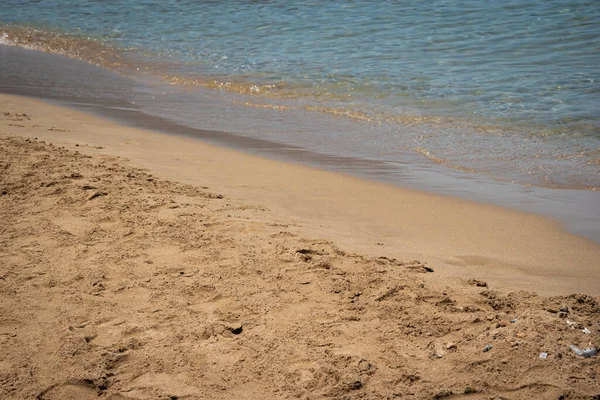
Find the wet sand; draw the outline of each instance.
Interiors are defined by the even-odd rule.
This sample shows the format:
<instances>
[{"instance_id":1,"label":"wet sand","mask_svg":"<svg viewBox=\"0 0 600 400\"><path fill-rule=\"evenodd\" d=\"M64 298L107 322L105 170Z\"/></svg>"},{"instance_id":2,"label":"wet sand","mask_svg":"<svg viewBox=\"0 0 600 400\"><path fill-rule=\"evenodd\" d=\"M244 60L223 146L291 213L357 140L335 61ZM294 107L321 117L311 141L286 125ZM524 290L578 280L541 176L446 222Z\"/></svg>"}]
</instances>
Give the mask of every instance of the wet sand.
<instances>
[{"instance_id":1,"label":"wet sand","mask_svg":"<svg viewBox=\"0 0 600 400\"><path fill-rule=\"evenodd\" d=\"M207 185L215 187L228 196L253 206L259 205L294 223L298 232L333 239L337 245L373 256L403 256L409 258L426 257L438 267L436 276L483 278L506 290L533 290L540 294L553 295L580 292L596 295L600 294L599 244L564 232L558 223L541 217L510 210L363 180L341 174L266 159L203 143L197 140L124 127L106 120L73 110L22 97L2 95L3 112L32 115L32 120L13 122L9 119L2 122L3 126L20 135L47 140L82 151L95 151L94 146L102 146L101 153L119 156L164 178L198 186Z\"/></svg>"},{"instance_id":2,"label":"wet sand","mask_svg":"<svg viewBox=\"0 0 600 400\"><path fill-rule=\"evenodd\" d=\"M599 244L563 232L558 224L538 216L404 189L301 166L268 160L192 140L120 126L107 120L24 97L1 95L0 100L0 304L0 339L4 356L0 362L0 397L51 399L197 399L262 398L266 399L463 398L590 398L600 392L596 358L581 358L568 348L572 343L580 348L599 347L600 316L598 263Z\"/></svg>"}]
</instances>

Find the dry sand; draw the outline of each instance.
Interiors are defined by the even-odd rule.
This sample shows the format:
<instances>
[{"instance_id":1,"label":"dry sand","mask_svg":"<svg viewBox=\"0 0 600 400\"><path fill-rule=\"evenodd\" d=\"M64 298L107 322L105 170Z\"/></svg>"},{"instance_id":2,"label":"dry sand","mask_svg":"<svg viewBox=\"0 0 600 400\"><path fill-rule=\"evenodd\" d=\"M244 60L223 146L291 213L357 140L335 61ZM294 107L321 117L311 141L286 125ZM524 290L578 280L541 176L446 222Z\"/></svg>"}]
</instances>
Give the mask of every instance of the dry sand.
<instances>
[{"instance_id":1,"label":"dry sand","mask_svg":"<svg viewBox=\"0 0 600 400\"><path fill-rule=\"evenodd\" d=\"M126 128L79 112L20 97L0 96L0 344L0 398L77 399L148 399L311 398L368 399L391 398L579 399L600 395L599 357L586 359L575 355L568 347L571 343L583 348L600 346L599 245L565 233L556 223L536 216L397 188L340 175L262 159L186 139Z\"/></svg>"}]
</instances>

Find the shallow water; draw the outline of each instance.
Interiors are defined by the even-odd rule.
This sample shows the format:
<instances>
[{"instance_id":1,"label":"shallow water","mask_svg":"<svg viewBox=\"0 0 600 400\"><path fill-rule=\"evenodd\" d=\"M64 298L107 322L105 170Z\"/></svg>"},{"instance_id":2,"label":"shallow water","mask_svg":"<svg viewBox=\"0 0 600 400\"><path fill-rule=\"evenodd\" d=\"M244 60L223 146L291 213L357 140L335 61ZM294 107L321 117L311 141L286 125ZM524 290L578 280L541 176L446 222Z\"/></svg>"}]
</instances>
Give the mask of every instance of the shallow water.
<instances>
[{"instance_id":1,"label":"shallow water","mask_svg":"<svg viewBox=\"0 0 600 400\"><path fill-rule=\"evenodd\" d=\"M524 184L582 189L600 187L600 9L594 1L553 0L542 2L513 1L501 2L428 2L350 1L332 2L282 1L198 1L66 2L51 0L32 2L0 1L0 23L5 25L3 41L26 43L91 61L157 86L157 79L177 84L133 101L146 112L197 128L237 132L337 156L348 156L399 164L420 157L448 167ZM43 29L32 37L18 28L25 26ZM210 106L211 96L223 101L219 111Z\"/></svg>"}]
</instances>

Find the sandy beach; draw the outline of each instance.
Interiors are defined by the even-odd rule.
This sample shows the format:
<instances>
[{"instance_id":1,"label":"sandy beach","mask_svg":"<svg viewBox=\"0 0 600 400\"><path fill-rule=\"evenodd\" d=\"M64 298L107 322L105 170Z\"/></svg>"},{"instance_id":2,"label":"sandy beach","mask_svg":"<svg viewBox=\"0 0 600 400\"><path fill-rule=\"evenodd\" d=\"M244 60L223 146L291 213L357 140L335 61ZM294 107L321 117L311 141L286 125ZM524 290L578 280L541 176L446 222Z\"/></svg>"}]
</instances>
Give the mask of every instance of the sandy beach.
<instances>
[{"instance_id":1,"label":"sandy beach","mask_svg":"<svg viewBox=\"0 0 600 400\"><path fill-rule=\"evenodd\" d=\"M301 398L369 399L390 398L587 399L600 394L598 357L584 358L571 351L570 344L582 349L600 347L600 244L565 232L556 221L535 215L397 187L249 155L183 137L135 129L74 110L23 97L0 95L0 294L1 318L0 397L15 399L157 399Z\"/></svg>"}]
</instances>

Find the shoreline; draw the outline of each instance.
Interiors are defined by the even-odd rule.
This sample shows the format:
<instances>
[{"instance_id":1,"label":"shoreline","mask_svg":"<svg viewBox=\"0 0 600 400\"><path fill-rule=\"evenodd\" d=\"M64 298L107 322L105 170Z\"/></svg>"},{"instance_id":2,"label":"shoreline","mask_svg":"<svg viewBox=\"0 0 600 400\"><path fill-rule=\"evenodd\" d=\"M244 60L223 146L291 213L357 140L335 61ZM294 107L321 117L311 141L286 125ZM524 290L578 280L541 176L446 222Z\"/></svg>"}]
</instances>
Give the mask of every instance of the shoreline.
<instances>
[{"instance_id":1,"label":"shoreline","mask_svg":"<svg viewBox=\"0 0 600 400\"><path fill-rule=\"evenodd\" d=\"M76 111L27 98L0 95L0 234L0 342L6 357L0 364L0 398L145 400L149 399L321 399L499 397L515 399L548 398L590 399L600 391L597 375L597 357L583 358L569 347L600 349L600 297L583 294L547 297L519 290L525 274L514 266L497 264L515 252L524 261L538 260L536 266L561 267L548 264L560 253L567 260L582 256L587 245L595 261L598 245L559 231L559 225L542 218L495 207L406 190L325 171L263 159L195 141L126 127ZM459 276L439 259L475 245L479 250L457 261L478 264L475 281ZM529 286L547 290L554 275L575 272L560 268L530 276ZM533 233L544 235L529 246L519 243ZM481 277L494 268L504 282ZM505 258L493 259L497 250L507 251Z\"/></svg>"},{"instance_id":2,"label":"shoreline","mask_svg":"<svg viewBox=\"0 0 600 400\"><path fill-rule=\"evenodd\" d=\"M186 100L196 108L181 110L186 115L195 115L197 122L170 118L151 108L161 104L168 109L178 104L163 103L140 105L151 96L158 96L167 88L134 81L82 61L70 59L60 55L0 45L0 65L7 73L0 85L0 92L37 98L98 115L124 125L147 129L164 134L188 136L221 146L271 159L305 165L319 169L345 173L361 178L401 187L514 209L559 220L568 231L600 243L600 192L581 190L556 189L516 184L489 177L483 173L458 171L435 163L419 153L401 155L390 160L352 154L341 148L334 150L321 146L323 138L294 136L299 142L290 141L272 133L261 135L262 129L258 126L255 134L246 134L227 128L229 115L242 115L241 119L252 124L265 119L263 125L273 123L284 115L278 110L250 110L245 106L235 105L212 90ZM321 124L325 121L315 122L315 115L294 115L290 126ZM343 132L350 127L342 120L327 117L327 123L320 127ZM291 117L290 111L286 111L286 116Z\"/></svg>"},{"instance_id":3,"label":"shoreline","mask_svg":"<svg viewBox=\"0 0 600 400\"><path fill-rule=\"evenodd\" d=\"M29 115L33 120L11 124L4 120L0 126L25 137L36 137L83 152L98 152L127 159L161 177L193 185L208 184L251 206L265 206L276 215L293 222L298 233L314 235L332 240L343 249L351 249L370 256L413 258L427 258L436 270L436 279L472 278L483 279L504 290L528 290L547 295L566 294L580 292L596 295L600 294L600 270L597 263L600 244L564 232L558 223L539 216L439 195L420 192L363 180L342 174L271 160L200 142L194 139L135 129L77 111L18 96L1 95L4 112ZM94 146L103 147L99 152Z\"/></svg>"}]
</instances>

